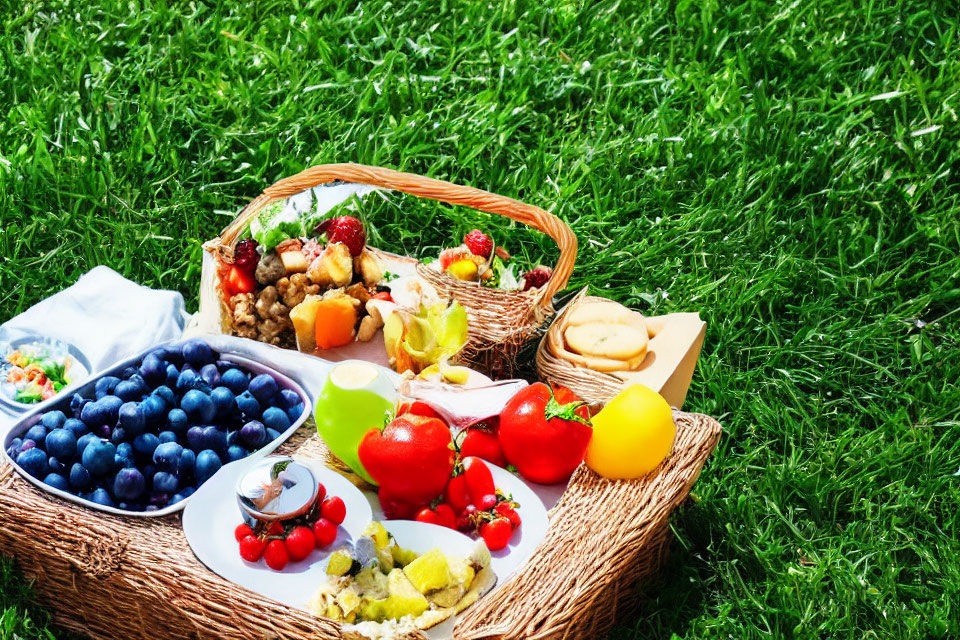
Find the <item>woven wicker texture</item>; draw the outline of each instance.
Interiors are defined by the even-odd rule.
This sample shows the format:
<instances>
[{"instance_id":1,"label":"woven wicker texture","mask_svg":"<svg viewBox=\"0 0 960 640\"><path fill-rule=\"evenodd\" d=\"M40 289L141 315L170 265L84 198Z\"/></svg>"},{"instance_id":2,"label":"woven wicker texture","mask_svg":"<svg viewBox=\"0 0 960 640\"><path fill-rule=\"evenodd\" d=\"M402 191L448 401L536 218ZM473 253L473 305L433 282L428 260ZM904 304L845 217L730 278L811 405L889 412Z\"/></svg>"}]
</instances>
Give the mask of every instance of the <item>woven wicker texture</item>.
<instances>
[{"instance_id":1,"label":"woven wicker texture","mask_svg":"<svg viewBox=\"0 0 960 640\"><path fill-rule=\"evenodd\" d=\"M231 261L233 247L242 232L261 209L271 202L291 196L318 185L339 181L370 185L504 216L546 233L555 241L561 252L551 278L542 289L526 292L508 292L461 281L419 265L418 272L432 284L443 297L455 297L465 308L469 315L471 340L459 359L485 372L501 377L512 375L516 369L516 357L527 342L537 338L544 323L553 315L552 297L565 287L573 269L577 251L577 240L570 228L562 220L540 208L506 197L470 187L392 170L355 164L333 164L314 166L274 184L246 206L216 240L206 244L206 248ZM221 313L220 309L201 309L201 313Z\"/></svg>"},{"instance_id":2,"label":"woven wicker texture","mask_svg":"<svg viewBox=\"0 0 960 640\"><path fill-rule=\"evenodd\" d=\"M86 509L36 489L5 463L0 473L0 551L15 557L20 568L37 582L33 585L42 605L53 610L58 625L94 638L298 638L329 639L342 637L338 624L268 600L226 581L205 568L190 552L177 515L159 519L122 518ZM457 638L593 638L605 631L637 602L636 582L655 574L669 545L668 514L685 499L720 435L720 424L700 414L676 413L678 436L673 455L653 474L638 481L607 482L581 466L558 504L550 513L551 523L546 540L510 582L463 613L454 632ZM329 453L309 423L279 451L329 460Z\"/></svg>"}]
</instances>

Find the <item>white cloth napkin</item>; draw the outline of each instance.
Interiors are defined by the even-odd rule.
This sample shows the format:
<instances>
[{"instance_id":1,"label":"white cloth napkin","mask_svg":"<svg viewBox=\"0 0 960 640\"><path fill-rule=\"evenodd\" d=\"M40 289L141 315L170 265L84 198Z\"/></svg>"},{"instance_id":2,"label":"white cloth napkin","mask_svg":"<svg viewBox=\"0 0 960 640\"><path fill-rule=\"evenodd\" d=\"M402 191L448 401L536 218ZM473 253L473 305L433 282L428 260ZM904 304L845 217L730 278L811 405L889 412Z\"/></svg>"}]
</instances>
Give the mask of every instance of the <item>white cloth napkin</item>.
<instances>
[{"instance_id":1,"label":"white cloth napkin","mask_svg":"<svg viewBox=\"0 0 960 640\"><path fill-rule=\"evenodd\" d=\"M154 344L180 337L188 316L185 310L183 297L179 292L150 289L130 281L108 267L98 266L80 277L76 283L42 301L0 326L0 344L26 334L40 334L72 343L87 355L95 373ZM4 433L20 414L12 413L0 405L0 433Z\"/></svg>"}]
</instances>

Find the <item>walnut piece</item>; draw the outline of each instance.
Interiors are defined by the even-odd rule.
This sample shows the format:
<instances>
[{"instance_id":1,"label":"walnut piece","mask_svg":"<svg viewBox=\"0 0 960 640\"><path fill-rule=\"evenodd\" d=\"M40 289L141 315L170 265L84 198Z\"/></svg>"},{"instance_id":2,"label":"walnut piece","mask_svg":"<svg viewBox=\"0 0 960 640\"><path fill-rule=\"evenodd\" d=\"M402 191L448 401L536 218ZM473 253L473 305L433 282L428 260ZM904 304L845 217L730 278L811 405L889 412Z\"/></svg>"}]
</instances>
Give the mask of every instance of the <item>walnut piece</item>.
<instances>
[{"instance_id":1,"label":"walnut piece","mask_svg":"<svg viewBox=\"0 0 960 640\"><path fill-rule=\"evenodd\" d=\"M286 277L280 278L276 283L276 287L285 305L290 309L300 304L304 300L307 295L320 293L320 286L311 283L305 274L301 273L297 273Z\"/></svg>"},{"instance_id":2,"label":"walnut piece","mask_svg":"<svg viewBox=\"0 0 960 640\"><path fill-rule=\"evenodd\" d=\"M230 299L230 303L233 308L232 319L236 335L240 337L255 339L258 335L257 324L257 318L255 314L254 301L254 294L250 293L241 293L235 295Z\"/></svg>"},{"instance_id":3,"label":"walnut piece","mask_svg":"<svg viewBox=\"0 0 960 640\"><path fill-rule=\"evenodd\" d=\"M286 274L286 269L280 257L275 252L270 252L262 257L258 264L255 273L256 281L262 285L269 285L274 283Z\"/></svg>"},{"instance_id":4,"label":"walnut piece","mask_svg":"<svg viewBox=\"0 0 960 640\"><path fill-rule=\"evenodd\" d=\"M361 305L366 305L366 303L372 296L368 288L362 283L357 282L348 287L345 291L346 295L350 296L358 300Z\"/></svg>"},{"instance_id":5,"label":"walnut piece","mask_svg":"<svg viewBox=\"0 0 960 640\"><path fill-rule=\"evenodd\" d=\"M293 326L289 316L289 308L279 300L279 292L275 286L268 286L261 291L255 305L257 314L261 320L258 326L260 341L281 346L284 342L284 333L292 332Z\"/></svg>"}]
</instances>

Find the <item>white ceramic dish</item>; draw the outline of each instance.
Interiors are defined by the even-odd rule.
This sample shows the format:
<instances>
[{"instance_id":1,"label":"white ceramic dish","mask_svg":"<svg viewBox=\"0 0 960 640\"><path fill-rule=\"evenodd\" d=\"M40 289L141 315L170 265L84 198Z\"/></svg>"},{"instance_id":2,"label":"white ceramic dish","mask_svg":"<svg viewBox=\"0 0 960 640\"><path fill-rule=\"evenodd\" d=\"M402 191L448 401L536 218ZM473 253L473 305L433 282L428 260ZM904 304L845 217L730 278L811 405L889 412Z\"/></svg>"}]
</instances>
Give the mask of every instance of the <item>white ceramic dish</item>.
<instances>
[{"instance_id":1,"label":"white ceramic dish","mask_svg":"<svg viewBox=\"0 0 960 640\"><path fill-rule=\"evenodd\" d=\"M32 410L42 404L46 407L46 402L54 401L58 397L69 395L78 387L85 382L92 372L92 368L89 358L77 347L71 343L61 340L44 336L31 334L21 336L8 342L0 342L0 360L4 359L8 352L27 347L37 346L50 349L58 354L72 359L71 375L72 381L53 397L48 400L35 403L25 403L15 400L16 390L14 384L6 382L6 370L7 366L5 362L0 363L0 402L21 413Z\"/></svg>"},{"instance_id":2,"label":"white ceramic dish","mask_svg":"<svg viewBox=\"0 0 960 640\"><path fill-rule=\"evenodd\" d=\"M155 511L134 512L102 505L81 498L77 495L52 487L26 472L5 452L14 438L22 437L30 427L38 423L45 412L59 409L69 416L73 414L68 407L73 393L62 393L23 416L6 434L3 445L4 456L25 479L36 486L63 499L112 514L139 517L160 517L182 510L193 497ZM293 434L308 418L312 412L311 400L300 384L275 369L211 345L220 353L220 359L236 363L254 374L269 373L277 380L281 388L291 389L300 396L304 408L299 417L277 438L247 458L249 460L269 454ZM73 391L89 397L93 397L96 381L105 376L119 373L125 368L141 361L143 357L159 347L177 343L165 343L150 348L101 372Z\"/></svg>"}]
</instances>

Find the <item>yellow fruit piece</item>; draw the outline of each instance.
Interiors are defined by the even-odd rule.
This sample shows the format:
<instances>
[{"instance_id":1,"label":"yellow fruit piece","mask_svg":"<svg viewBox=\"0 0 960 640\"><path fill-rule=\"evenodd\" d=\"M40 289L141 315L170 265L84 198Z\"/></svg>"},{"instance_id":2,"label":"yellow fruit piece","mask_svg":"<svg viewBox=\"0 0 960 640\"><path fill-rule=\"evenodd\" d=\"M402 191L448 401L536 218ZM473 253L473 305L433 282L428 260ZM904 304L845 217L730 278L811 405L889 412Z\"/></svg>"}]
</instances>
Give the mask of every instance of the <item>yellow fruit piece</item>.
<instances>
[{"instance_id":1,"label":"yellow fruit piece","mask_svg":"<svg viewBox=\"0 0 960 640\"><path fill-rule=\"evenodd\" d=\"M448 266L447 271L450 275L458 279L466 281L476 281L479 279L478 266L474 261L468 259L464 259L453 262Z\"/></svg>"},{"instance_id":2,"label":"yellow fruit piece","mask_svg":"<svg viewBox=\"0 0 960 640\"><path fill-rule=\"evenodd\" d=\"M395 563L401 567L405 566L417 559L418 555L416 552L403 548L397 545L391 547L391 553Z\"/></svg>"},{"instance_id":3,"label":"yellow fruit piece","mask_svg":"<svg viewBox=\"0 0 960 640\"><path fill-rule=\"evenodd\" d=\"M302 251L296 250L286 251L280 254L281 261L288 274L293 273L302 273L307 271L308 267L305 256Z\"/></svg>"},{"instance_id":4,"label":"yellow fruit piece","mask_svg":"<svg viewBox=\"0 0 960 640\"><path fill-rule=\"evenodd\" d=\"M343 576L350 572L354 564L354 560L351 554L346 550L337 550L332 553L328 562L326 573L333 576Z\"/></svg>"},{"instance_id":5,"label":"yellow fruit piece","mask_svg":"<svg viewBox=\"0 0 960 640\"><path fill-rule=\"evenodd\" d=\"M306 296L301 303L290 310L290 317L295 329L298 348L301 352L312 353L316 350L316 342L315 329L317 310L322 299L320 295L311 294Z\"/></svg>"},{"instance_id":6,"label":"yellow fruit piece","mask_svg":"<svg viewBox=\"0 0 960 640\"><path fill-rule=\"evenodd\" d=\"M390 541L390 535L380 521L372 521L363 531L362 535L372 538L375 544L376 549L379 550L385 549L388 545Z\"/></svg>"},{"instance_id":7,"label":"yellow fruit piece","mask_svg":"<svg viewBox=\"0 0 960 640\"><path fill-rule=\"evenodd\" d=\"M420 592L424 594L447 587L454 581L446 556L438 549L432 549L404 567L403 571L415 588Z\"/></svg>"},{"instance_id":8,"label":"yellow fruit piece","mask_svg":"<svg viewBox=\"0 0 960 640\"><path fill-rule=\"evenodd\" d=\"M393 569L388 576L388 589L389 595L383 603L384 617L398 619L406 615L418 616L429 608L429 604L425 597L416 588L401 569Z\"/></svg>"},{"instance_id":9,"label":"yellow fruit piece","mask_svg":"<svg viewBox=\"0 0 960 640\"><path fill-rule=\"evenodd\" d=\"M635 384L624 389L593 417L593 434L587 449L585 460L588 466L602 476L613 479L629 479L641 477L656 468L671 451L676 433L670 405L657 393L644 385Z\"/></svg>"}]
</instances>

